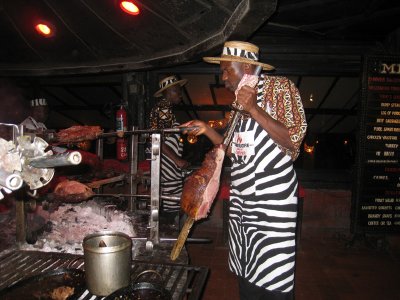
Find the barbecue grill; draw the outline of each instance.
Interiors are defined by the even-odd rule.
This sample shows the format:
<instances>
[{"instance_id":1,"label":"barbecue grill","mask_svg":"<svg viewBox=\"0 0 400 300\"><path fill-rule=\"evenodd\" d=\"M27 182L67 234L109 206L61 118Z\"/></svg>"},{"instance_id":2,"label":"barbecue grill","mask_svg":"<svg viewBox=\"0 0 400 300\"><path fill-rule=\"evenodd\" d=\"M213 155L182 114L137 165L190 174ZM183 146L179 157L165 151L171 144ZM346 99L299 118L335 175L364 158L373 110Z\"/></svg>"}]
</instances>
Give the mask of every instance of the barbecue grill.
<instances>
[{"instance_id":1,"label":"barbecue grill","mask_svg":"<svg viewBox=\"0 0 400 300\"><path fill-rule=\"evenodd\" d=\"M49 271L56 270L75 269L84 270L83 256L63 253L57 253L16 250L12 252L0 254L0 294L21 280L28 277L42 274ZM131 266L132 270L131 275L132 279L145 270L153 270L159 273L163 279L164 287L171 295L173 299L184 299L191 300L200 299L205 285L208 273L208 269L204 267L197 267L175 264L162 264L133 260ZM74 295L78 300L91 299L91 300L104 298L93 295L86 289L82 289L78 295Z\"/></svg>"},{"instance_id":2,"label":"barbecue grill","mask_svg":"<svg viewBox=\"0 0 400 300\"><path fill-rule=\"evenodd\" d=\"M130 169L130 190L127 216L130 221L129 227L134 230L135 236L131 237L135 244L131 269L131 281L144 271L151 270L160 275L165 289L172 299L199 299L204 288L208 273L208 269L204 267L197 267L185 265L187 258L184 254L178 264L171 264L166 260L170 251L170 247L174 238L160 237L159 213L159 200L163 197L160 193L159 179L160 157L160 143L161 137L160 133L152 133L151 187L150 202L150 209L143 214L136 210L134 203L136 199L136 185L133 179L137 169L137 151L130 153L131 164ZM27 282L32 283L31 279L44 278L50 274L58 277L63 272L70 274L81 274L85 269L83 257L79 251L69 251L71 247L75 250L76 237L64 243L56 243L57 249L51 248L50 252L40 247L28 248L32 246L25 243L26 231L24 201L16 201L16 234L18 246L0 252L0 297L11 290L19 287ZM85 210L88 205L93 211L100 210L96 213L110 219L115 210L115 205L110 205L98 199L94 199L85 203ZM74 219L74 223L68 223L71 216L64 212L59 229L64 228L66 224L70 224L68 233L75 233L74 229L86 226L80 222L89 218L80 218L78 214ZM84 288L75 289L74 299L102 299L103 297L92 295L87 288L83 279L79 286ZM137 150L138 141L135 133L142 133L133 130L126 133L131 136L131 148ZM98 156L102 157L100 141L98 144ZM78 206L73 204L72 215L77 212ZM43 285L36 281L35 288L40 289ZM169 229L162 226L165 234L170 234ZM28 293L29 289L25 289L23 293ZM100 187L97 192L102 192ZM68 235L60 235L64 238ZM126 232L130 231L124 227ZM65 231L54 231L60 233ZM58 247L62 245L67 248Z\"/></svg>"}]
</instances>

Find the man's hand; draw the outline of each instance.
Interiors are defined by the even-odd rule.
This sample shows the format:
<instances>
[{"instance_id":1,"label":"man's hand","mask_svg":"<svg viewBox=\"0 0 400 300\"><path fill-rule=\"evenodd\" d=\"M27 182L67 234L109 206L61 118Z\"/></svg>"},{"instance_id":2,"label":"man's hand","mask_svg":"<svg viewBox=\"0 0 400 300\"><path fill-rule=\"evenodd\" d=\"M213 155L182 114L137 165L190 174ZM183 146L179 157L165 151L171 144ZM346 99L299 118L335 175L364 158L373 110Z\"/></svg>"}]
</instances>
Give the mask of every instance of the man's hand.
<instances>
[{"instance_id":1,"label":"man's hand","mask_svg":"<svg viewBox=\"0 0 400 300\"><path fill-rule=\"evenodd\" d=\"M190 121L180 125L179 127L194 127L196 128L184 130L183 133L183 134L194 135L196 136L201 135L206 133L206 131L211 127L204 122L200 120L194 120Z\"/></svg>"},{"instance_id":2,"label":"man's hand","mask_svg":"<svg viewBox=\"0 0 400 300\"><path fill-rule=\"evenodd\" d=\"M238 91L237 96L237 103L242 106L242 110L249 113L251 115L257 108L257 96L256 89L248 86L244 86Z\"/></svg>"},{"instance_id":3,"label":"man's hand","mask_svg":"<svg viewBox=\"0 0 400 300\"><path fill-rule=\"evenodd\" d=\"M209 138L214 145L222 143L223 137L206 123L202 121L198 120L192 120L181 125L178 127L192 127L196 126L197 128L192 129L188 130L184 130L183 133L185 134L198 136L203 134Z\"/></svg>"}]
</instances>

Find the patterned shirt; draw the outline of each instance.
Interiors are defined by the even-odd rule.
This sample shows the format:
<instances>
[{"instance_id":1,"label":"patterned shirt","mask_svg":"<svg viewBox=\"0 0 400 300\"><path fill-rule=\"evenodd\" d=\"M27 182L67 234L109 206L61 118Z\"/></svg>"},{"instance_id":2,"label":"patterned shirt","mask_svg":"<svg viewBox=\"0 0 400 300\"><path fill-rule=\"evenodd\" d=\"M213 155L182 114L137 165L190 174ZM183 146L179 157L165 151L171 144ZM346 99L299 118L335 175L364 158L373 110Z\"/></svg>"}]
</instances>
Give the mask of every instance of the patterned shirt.
<instances>
[{"instance_id":1,"label":"patterned shirt","mask_svg":"<svg viewBox=\"0 0 400 300\"><path fill-rule=\"evenodd\" d=\"M298 157L302 141L306 133L307 125L305 114L301 99L300 94L294 83L285 77L277 76L264 76L264 93L261 105L268 113L273 118L281 122L288 128L289 132L290 138L296 150L293 152L281 146L278 146L294 160Z\"/></svg>"},{"instance_id":2,"label":"patterned shirt","mask_svg":"<svg viewBox=\"0 0 400 300\"><path fill-rule=\"evenodd\" d=\"M150 115L150 128L153 129L157 129L172 128L173 124L177 123L176 122L176 118L172 110L172 103L163 98L152 108Z\"/></svg>"}]
</instances>

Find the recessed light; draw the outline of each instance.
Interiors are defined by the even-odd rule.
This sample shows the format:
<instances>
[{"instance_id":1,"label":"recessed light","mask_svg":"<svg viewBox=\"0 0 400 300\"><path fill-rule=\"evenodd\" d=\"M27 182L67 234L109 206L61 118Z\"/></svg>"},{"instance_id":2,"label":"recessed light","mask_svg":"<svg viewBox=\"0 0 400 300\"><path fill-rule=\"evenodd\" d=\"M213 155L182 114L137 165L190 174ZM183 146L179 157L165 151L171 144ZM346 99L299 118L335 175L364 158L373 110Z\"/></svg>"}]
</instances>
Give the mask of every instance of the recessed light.
<instances>
[{"instance_id":1,"label":"recessed light","mask_svg":"<svg viewBox=\"0 0 400 300\"><path fill-rule=\"evenodd\" d=\"M140 11L138 7L138 6L131 1L121 1L120 4L121 9L126 13L133 15L137 15L141 12Z\"/></svg>"}]
</instances>

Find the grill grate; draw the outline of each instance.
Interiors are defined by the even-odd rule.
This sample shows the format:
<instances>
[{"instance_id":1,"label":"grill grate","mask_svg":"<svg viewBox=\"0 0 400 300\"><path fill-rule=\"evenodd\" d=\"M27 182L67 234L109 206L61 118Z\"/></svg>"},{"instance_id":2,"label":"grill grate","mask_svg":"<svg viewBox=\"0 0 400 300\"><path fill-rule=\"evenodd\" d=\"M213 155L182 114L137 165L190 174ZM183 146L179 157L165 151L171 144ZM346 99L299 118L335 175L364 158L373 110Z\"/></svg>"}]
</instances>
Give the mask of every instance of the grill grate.
<instances>
[{"instance_id":1,"label":"grill grate","mask_svg":"<svg viewBox=\"0 0 400 300\"><path fill-rule=\"evenodd\" d=\"M42 252L30 251L15 251L10 253L0 256L0 290L9 287L24 278L41 273L58 269L69 268L84 269L83 256L63 253ZM155 270L163 277L165 287L171 294L173 299L182 299L193 300L200 299L207 279L208 269L204 267L199 267L171 264L158 264L140 261L132 261L132 274L131 278L136 278L137 275L146 270ZM90 300L101 299L104 297L97 297L92 295L87 289L77 298L81 300L91 299Z\"/></svg>"}]
</instances>

